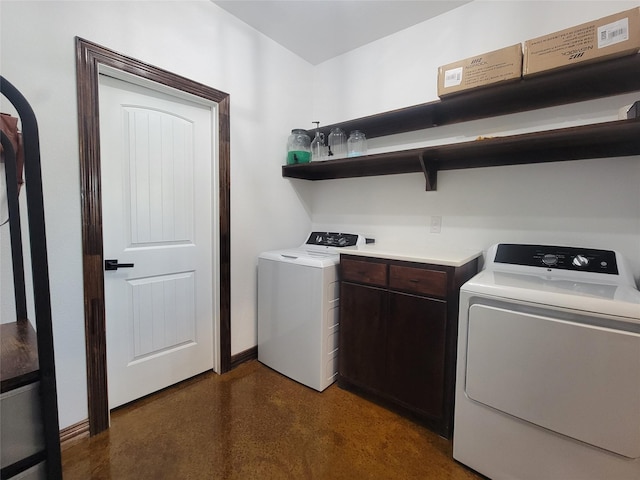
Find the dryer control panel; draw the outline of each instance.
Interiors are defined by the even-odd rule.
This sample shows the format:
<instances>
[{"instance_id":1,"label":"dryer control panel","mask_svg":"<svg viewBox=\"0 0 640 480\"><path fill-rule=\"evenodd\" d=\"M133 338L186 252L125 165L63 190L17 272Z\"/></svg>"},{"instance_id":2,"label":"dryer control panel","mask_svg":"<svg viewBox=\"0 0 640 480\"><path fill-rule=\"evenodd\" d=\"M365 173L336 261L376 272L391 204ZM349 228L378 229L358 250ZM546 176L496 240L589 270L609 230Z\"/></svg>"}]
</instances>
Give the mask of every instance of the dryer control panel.
<instances>
[{"instance_id":1,"label":"dryer control panel","mask_svg":"<svg viewBox=\"0 0 640 480\"><path fill-rule=\"evenodd\" d=\"M617 275L618 271L615 252L608 250L588 249L584 248L541 245L509 244L498 244L494 262L500 263L567 270L590 272Z\"/></svg>"}]
</instances>

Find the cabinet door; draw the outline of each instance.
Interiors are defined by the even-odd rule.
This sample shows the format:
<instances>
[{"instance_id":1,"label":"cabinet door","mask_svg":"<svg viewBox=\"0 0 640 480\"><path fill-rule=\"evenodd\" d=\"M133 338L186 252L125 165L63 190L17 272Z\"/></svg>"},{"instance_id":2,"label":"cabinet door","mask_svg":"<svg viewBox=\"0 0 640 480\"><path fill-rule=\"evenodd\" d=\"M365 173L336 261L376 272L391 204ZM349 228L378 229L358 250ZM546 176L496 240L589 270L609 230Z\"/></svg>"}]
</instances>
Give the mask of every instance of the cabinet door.
<instances>
[{"instance_id":1,"label":"cabinet door","mask_svg":"<svg viewBox=\"0 0 640 480\"><path fill-rule=\"evenodd\" d=\"M364 286L343 282L341 286L340 305L339 363L338 367L340 377L359 386L376 391L380 390L384 379L385 369L385 355L386 333L385 322L387 298L387 291L377 288Z\"/></svg>"},{"instance_id":2,"label":"cabinet door","mask_svg":"<svg viewBox=\"0 0 640 480\"><path fill-rule=\"evenodd\" d=\"M406 294L391 292L389 296L390 305L389 320L387 327L388 344L387 351L387 363L390 394L396 399L408 406L437 420L443 417L446 317L447 313L446 302L438 300Z\"/></svg>"}]
</instances>

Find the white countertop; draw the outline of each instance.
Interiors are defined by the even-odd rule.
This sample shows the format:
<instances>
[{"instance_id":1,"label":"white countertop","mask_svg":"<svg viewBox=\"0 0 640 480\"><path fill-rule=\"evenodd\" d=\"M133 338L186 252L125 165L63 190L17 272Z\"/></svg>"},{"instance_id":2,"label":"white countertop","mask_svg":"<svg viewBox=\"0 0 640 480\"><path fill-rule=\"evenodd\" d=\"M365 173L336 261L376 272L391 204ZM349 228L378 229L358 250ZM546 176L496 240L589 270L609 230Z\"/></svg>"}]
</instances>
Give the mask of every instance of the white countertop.
<instances>
[{"instance_id":1,"label":"white countertop","mask_svg":"<svg viewBox=\"0 0 640 480\"><path fill-rule=\"evenodd\" d=\"M482 251L448 246L426 245L374 244L369 244L357 247L348 247L340 250L341 253L355 255L375 257L396 260L424 263L447 266L459 267L482 255Z\"/></svg>"}]
</instances>

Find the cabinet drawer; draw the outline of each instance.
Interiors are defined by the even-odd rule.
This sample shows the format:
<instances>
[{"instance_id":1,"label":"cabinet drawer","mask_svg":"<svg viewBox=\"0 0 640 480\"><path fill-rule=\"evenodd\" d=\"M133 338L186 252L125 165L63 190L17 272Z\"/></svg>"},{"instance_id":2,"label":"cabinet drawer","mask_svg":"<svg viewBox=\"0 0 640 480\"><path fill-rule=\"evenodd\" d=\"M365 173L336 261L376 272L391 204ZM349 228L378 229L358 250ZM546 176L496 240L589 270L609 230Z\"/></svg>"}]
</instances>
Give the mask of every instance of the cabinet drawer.
<instances>
[{"instance_id":1,"label":"cabinet drawer","mask_svg":"<svg viewBox=\"0 0 640 480\"><path fill-rule=\"evenodd\" d=\"M389 274L389 287L391 288L419 294L441 297L445 297L447 290L447 273L442 271L392 265L391 264Z\"/></svg>"},{"instance_id":2,"label":"cabinet drawer","mask_svg":"<svg viewBox=\"0 0 640 480\"><path fill-rule=\"evenodd\" d=\"M363 283L378 286L386 286L387 282L387 265L382 263L377 263L347 259L341 259L340 265L342 274L342 280Z\"/></svg>"}]
</instances>

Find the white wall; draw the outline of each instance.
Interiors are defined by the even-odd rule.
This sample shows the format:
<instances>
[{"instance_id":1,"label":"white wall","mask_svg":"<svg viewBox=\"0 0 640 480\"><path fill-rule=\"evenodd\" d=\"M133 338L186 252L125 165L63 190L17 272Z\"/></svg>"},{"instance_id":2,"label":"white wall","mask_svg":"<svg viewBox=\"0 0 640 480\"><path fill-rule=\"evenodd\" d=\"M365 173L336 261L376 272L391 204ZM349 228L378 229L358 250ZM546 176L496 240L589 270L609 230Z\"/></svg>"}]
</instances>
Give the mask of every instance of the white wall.
<instances>
[{"instance_id":1,"label":"white wall","mask_svg":"<svg viewBox=\"0 0 640 480\"><path fill-rule=\"evenodd\" d=\"M229 93L231 102L231 307L232 353L237 353L256 345L256 258L260 251L301 243L310 228L310 217L289 182L281 177L280 166L284 163L286 138L292 127L308 124L311 119L311 102L305 94L312 80L312 66L205 0L172 2L161 1L67 2L0 2L1 73L18 88L32 105L39 122L54 334L61 428L86 419L87 411L84 335L79 168L74 36L78 36L124 54ZM3 304L11 296L3 274ZM10 260L3 256L2 267L10 265Z\"/></svg>"},{"instance_id":2,"label":"white wall","mask_svg":"<svg viewBox=\"0 0 640 480\"><path fill-rule=\"evenodd\" d=\"M630 157L439 172L437 191L426 193L423 174L413 174L313 182L310 188L297 180L295 184L312 215L314 228L367 233L383 242L453 243L484 250L496 242L553 243L617 249L629 259L637 282L640 276L640 157ZM435 100L438 66L496 49L640 5L639 1L484 1L480 0L316 66L314 91L323 93L314 99L314 117L328 124ZM477 136L522 132L617 118L618 108L640 99L638 92L614 98L428 130L370 141L370 151L383 151L451 141L472 140ZM441 234L429 233L431 215L442 216Z\"/></svg>"}]
</instances>

